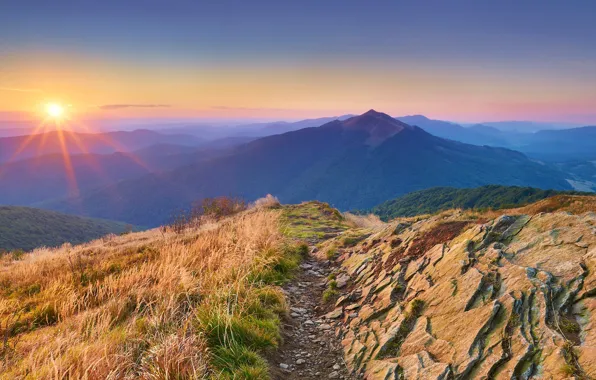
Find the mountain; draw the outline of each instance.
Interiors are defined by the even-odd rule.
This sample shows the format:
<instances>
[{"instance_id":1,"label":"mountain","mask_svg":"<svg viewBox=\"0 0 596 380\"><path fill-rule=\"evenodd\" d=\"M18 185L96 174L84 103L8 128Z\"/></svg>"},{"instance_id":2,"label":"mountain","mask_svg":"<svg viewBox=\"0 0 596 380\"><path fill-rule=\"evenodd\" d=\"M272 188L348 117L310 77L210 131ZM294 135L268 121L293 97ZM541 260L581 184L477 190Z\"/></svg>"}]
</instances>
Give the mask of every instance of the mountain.
<instances>
[{"instance_id":1,"label":"mountain","mask_svg":"<svg viewBox=\"0 0 596 380\"><path fill-rule=\"evenodd\" d=\"M547 161L557 161L586 160L591 161L596 160L596 126L586 126L586 127L557 130L544 130L533 134L531 138L520 150L532 157Z\"/></svg>"},{"instance_id":2,"label":"mountain","mask_svg":"<svg viewBox=\"0 0 596 380\"><path fill-rule=\"evenodd\" d=\"M224 195L244 196L249 201L268 193L276 195L284 202L297 202L308 199L320 199L342 209L368 208L388 199L413 191L435 186L474 187L490 184L498 184L560 189L571 189L561 172L531 161L521 153L505 149L470 145L435 137L421 129L401 122L387 115L371 110L365 114L342 121L337 120L321 126L258 139L237 148L230 154L173 170L124 181L99 190L83 193L80 197L47 204L49 208L143 225L159 225L175 210L187 207L192 201L205 197Z\"/></svg>"},{"instance_id":3,"label":"mountain","mask_svg":"<svg viewBox=\"0 0 596 380\"><path fill-rule=\"evenodd\" d=\"M496 128L479 124L468 127L464 127L460 125L446 121L430 119L422 115L413 115L411 116L398 117L397 119L408 124L417 126L434 135L443 138L462 142L475 145L486 145L502 147L515 147L517 141L520 137L517 133L511 132L504 132Z\"/></svg>"},{"instance_id":4,"label":"mountain","mask_svg":"<svg viewBox=\"0 0 596 380\"><path fill-rule=\"evenodd\" d=\"M44 203L54 200L114 184L122 180L135 178L152 173L168 170L224 155L245 139L226 139L213 141L197 147L163 143L154 145L131 152L120 152L109 154L77 154L69 156L67 162L61 154L52 154L3 164L0 168L0 204L43 207Z\"/></svg>"},{"instance_id":5,"label":"mountain","mask_svg":"<svg viewBox=\"0 0 596 380\"><path fill-rule=\"evenodd\" d=\"M285 133L291 131L312 127L317 127L328 122L335 120L344 120L354 115L344 115L338 116L308 119L292 122L282 121L236 124L230 125L193 124L178 126L173 126L166 128L158 129L159 133L170 134L190 134L208 140L219 140L227 138L256 138Z\"/></svg>"},{"instance_id":6,"label":"mountain","mask_svg":"<svg viewBox=\"0 0 596 380\"><path fill-rule=\"evenodd\" d=\"M66 131L54 131L38 134L0 138L0 162L7 161L15 161L50 154L61 153L65 151L71 154L99 153L104 154L118 152L127 152L151 146L156 144L165 143L192 146L197 146L204 142L200 138L188 135L168 135L146 130L136 130L130 132L83 133Z\"/></svg>"},{"instance_id":7,"label":"mountain","mask_svg":"<svg viewBox=\"0 0 596 380\"><path fill-rule=\"evenodd\" d=\"M131 228L124 223L105 220L88 218L28 207L0 206L0 250L13 250L17 249L30 250L42 246L53 247L61 245L66 242L78 244L92 240L111 233L118 234L126 231Z\"/></svg>"},{"instance_id":8,"label":"mountain","mask_svg":"<svg viewBox=\"0 0 596 380\"><path fill-rule=\"evenodd\" d=\"M530 133L534 133L543 130L559 130L569 128L577 127L577 124L565 123L549 123L529 121L495 121L491 122L482 122L481 124L492 127L496 128L504 132Z\"/></svg>"},{"instance_id":9,"label":"mountain","mask_svg":"<svg viewBox=\"0 0 596 380\"><path fill-rule=\"evenodd\" d=\"M437 213L435 212L458 208L465 209L497 209L510 208L535 202L553 196L563 194L581 195L582 193L568 191L546 190L528 187L489 185L476 188L467 188L461 189L449 187L437 187L413 192L391 200L386 201L364 212L371 212L377 215L383 220L389 220L394 218Z\"/></svg>"}]
</instances>

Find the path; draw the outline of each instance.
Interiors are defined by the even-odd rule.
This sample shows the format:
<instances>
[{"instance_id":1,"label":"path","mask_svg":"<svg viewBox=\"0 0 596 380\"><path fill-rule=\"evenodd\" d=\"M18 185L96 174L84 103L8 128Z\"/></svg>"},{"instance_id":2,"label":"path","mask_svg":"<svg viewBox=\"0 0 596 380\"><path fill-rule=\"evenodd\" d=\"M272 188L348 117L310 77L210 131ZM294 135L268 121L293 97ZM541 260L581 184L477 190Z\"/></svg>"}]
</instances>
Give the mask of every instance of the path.
<instances>
[{"instance_id":1,"label":"path","mask_svg":"<svg viewBox=\"0 0 596 380\"><path fill-rule=\"evenodd\" d=\"M350 374L344 363L340 338L335 336L335 329L323 317L327 311L322 306L322 294L326 286L325 281L331 270L326 263L321 262L313 256L309 256L302 264L300 272L293 281L284 287L290 307L290 317L284 321L284 342L278 351L271 359L272 378L288 380L299 379L358 379Z\"/></svg>"}]
</instances>

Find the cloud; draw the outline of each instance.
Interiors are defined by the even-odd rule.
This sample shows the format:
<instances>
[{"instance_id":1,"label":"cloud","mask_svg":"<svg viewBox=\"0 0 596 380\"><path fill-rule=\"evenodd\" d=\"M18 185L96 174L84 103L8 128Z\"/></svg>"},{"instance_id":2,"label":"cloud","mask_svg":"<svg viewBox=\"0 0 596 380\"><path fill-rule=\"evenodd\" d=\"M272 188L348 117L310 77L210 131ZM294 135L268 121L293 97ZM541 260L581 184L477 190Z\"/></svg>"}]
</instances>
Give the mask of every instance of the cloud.
<instances>
[{"instance_id":1,"label":"cloud","mask_svg":"<svg viewBox=\"0 0 596 380\"><path fill-rule=\"evenodd\" d=\"M218 106L212 106L211 109L222 110L234 110L255 111L296 111L291 109L275 108L264 108L266 107L261 108L241 107Z\"/></svg>"},{"instance_id":2,"label":"cloud","mask_svg":"<svg viewBox=\"0 0 596 380\"><path fill-rule=\"evenodd\" d=\"M33 88L32 89L24 88L4 87L0 87L0 90L3 91L22 92L26 92L41 93L42 91L41 89L37 89Z\"/></svg>"},{"instance_id":3,"label":"cloud","mask_svg":"<svg viewBox=\"0 0 596 380\"><path fill-rule=\"evenodd\" d=\"M102 105L97 107L103 110L111 110L127 108L167 108L171 107L171 105L161 104L110 104L106 105Z\"/></svg>"}]
</instances>

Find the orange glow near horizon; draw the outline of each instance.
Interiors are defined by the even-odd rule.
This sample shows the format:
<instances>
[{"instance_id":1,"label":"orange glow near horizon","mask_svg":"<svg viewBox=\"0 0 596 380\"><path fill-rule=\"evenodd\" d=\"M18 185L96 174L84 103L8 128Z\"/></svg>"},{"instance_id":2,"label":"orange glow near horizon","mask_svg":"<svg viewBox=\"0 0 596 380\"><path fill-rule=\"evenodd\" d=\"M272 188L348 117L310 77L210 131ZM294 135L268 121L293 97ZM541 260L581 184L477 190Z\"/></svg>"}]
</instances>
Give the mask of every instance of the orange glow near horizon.
<instances>
[{"instance_id":1,"label":"orange glow near horizon","mask_svg":"<svg viewBox=\"0 0 596 380\"><path fill-rule=\"evenodd\" d=\"M73 107L66 110L69 116L90 119L165 118L195 118L292 120L360 113L372 108L396 116L419 114L436 119L473 122L507 120L564 121L595 122L596 93L585 77L590 69L581 63L573 63L563 76L553 68L517 67L511 70L497 65L444 65L439 71L429 62L390 61L373 63L353 61L345 62L324 61L311 63L291 62L275 62L261 65L255 63L191 66L179 61L165 64L148 62L141 64L124 61L119 62L78 56L67 57L26 56L2 62L13 75L0 86L0 112L30 112L47 94L59 99L73 99Z\"/></svg>"}]
</instances>

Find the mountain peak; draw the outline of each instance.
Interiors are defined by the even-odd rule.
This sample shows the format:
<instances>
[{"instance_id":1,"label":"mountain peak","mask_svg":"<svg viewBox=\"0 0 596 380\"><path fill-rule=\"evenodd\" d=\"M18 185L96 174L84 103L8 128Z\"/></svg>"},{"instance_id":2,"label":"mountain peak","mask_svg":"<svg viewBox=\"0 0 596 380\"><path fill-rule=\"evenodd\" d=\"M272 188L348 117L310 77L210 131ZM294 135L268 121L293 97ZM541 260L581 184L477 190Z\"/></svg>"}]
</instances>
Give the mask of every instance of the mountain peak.
<instances>
[{"instance_id":1,"label":"mountain peak","mask_svg":"<svg viewBox=\"0 0 596 380\"><path fill-rule=\"evenodd\" d=\"M412 129L411 126L393 118L390 115L376 111L372 109L361 115L350 118L342 122L344 129L365 131L370 135L366 142L369 146L376 146L406 129Z\"/></svg>"}]
</instances>

